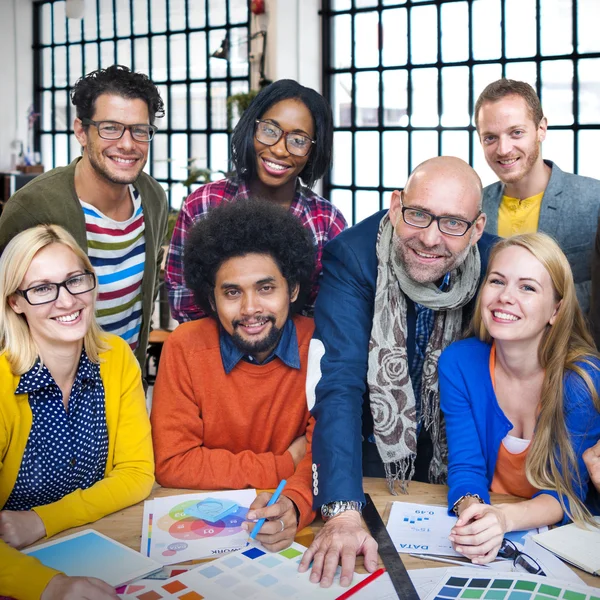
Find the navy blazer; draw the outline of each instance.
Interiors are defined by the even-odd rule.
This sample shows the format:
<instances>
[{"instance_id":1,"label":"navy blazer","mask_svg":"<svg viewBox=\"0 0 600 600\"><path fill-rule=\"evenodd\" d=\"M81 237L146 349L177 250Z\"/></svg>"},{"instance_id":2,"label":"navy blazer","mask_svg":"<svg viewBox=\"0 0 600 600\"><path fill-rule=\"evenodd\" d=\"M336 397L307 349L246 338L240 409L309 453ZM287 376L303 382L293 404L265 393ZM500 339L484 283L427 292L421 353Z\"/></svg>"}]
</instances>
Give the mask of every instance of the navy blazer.
<instances>
[{"instance_id":1,"label":"navy blazer","mask_svg":"<svg viewBox=\"0 0 600 600\"><path fill-rule=\"evenodd\" d=\"M313 461L313 491L315 508L336 500L365 501L362 486L362 453L363 399L365 417L371 416L367 390L367 374L368 352L373 318L377 273L376 239L381 220L387 211L383 210L375 214L340 234L326 245L323 254L323 272L315 309L315 333L311 342L307 380L307 398L310 405L315 400L311 411L316 420L312 443ZM414 336L416 323L414 305L407 297L408 357L411 361L415 348ZM489 251L497 238L484 233L478 244L482 266L481 276L485 273ZM472 309L472 302L464 311Z\"/></svg>"},{"instance_id":2,"label":"navy blazer","mask_svg":"<svg viewBox=\"0 0 600 600\"><path fill-rule=\"evenodd\" d=\"M558 243L565 254L572 268L578 300L585 315L588 311L590 306L591 282L591 262L595 239L596 229L600 215L600 181L595 179L563 172L552 161L543 161L552 168L551 176L543 196L538 226L538 230L551 235ZM504 184L500 181L483 188L483 212L487 214L486 232L497 236L498 230L498 212L504 191Z\"/></svg>"}]
</instances>

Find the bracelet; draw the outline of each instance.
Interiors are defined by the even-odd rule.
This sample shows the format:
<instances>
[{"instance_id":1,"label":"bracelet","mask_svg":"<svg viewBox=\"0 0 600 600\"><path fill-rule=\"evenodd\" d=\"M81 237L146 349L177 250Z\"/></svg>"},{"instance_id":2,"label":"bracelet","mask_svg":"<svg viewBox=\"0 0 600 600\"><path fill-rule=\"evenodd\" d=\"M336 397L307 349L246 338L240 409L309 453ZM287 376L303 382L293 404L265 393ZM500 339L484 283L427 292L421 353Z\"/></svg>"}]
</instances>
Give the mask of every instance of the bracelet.
<instances>
[{"instance_id":1,"label":"bracelet","mask_svg":"<svg viewBox=\"0 0 600 600\"><path fill-rule=\"evenodd\" d=\"M470 493L466 493L457 500L454 504L452 508L452 510L457 517L458 515L458 510L460 505L463 501L464 500L468 498L473 498L477 499L479 503L483 504L485 503L483 499L477 494Z\"/></svg>"}]
</instances>

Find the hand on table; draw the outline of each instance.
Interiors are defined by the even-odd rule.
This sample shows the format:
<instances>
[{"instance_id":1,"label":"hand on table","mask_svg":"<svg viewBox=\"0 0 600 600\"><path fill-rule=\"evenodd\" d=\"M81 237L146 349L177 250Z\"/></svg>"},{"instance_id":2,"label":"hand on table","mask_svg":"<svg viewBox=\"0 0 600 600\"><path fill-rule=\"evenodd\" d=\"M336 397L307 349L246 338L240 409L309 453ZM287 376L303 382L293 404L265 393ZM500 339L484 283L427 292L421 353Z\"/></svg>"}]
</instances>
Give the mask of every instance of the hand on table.
<instances>
[{"instance_id":1,"label":"hand on table","mask_svg":"<svg viewBox=\"0 0 600 600\"><path fill-rule=\"evenodd\" d=\"M321 582L321 587L329 587L333 582L334 575L341 557L342 569L340 579L340 584L345 587L350 585L354 571L356 556L360 554L364 554L364 566L370 572L375 571L378 565L377 550L377 543L363 527L360 515L357 511L349 510L334 517L325 524L315 537L314 541L304 554L299 567L300 573L309 570L310 562L314 560L310 577L310 581L314 583Z\"/></svg>"},{"instance_id":2,"label":"hand on table","mask_svg":"<svg viewBox=\"0 0 600 600\"><path fill-rule=\"evenodd\" d=\"M508 530L507 518L501 508L494 506L477 502L472 504L462 511L449 537L455 550L471 560L474 564L484 564L494 560L501 546L504 535Z\"/></svg>"},{"instance_id":3,"label":"hand on table","mask_svg":"<svg viewBox=\"0 0 600 600\"><path fill-rule=\"evenodd\" d=\"M583 459L586 465L591 481L598 491L600 492L600 440L592 447L587 449L583 454Z\"/></svg>"},{"instance_id":4,"label":"hand on table","mask_svg":"<svg viewBox=\"0 0 600 600\"><path fill-rule=\"evenodd\" d=\"M247 517L248 521L243 522L242 527L250 533L256 523L250 521L267 518L256 538L267 549L274 552L284 549L292 543L296 534L298 526L295 505L287 496L283 495L271 506L266 506L272 495L272 493L264 492L259 494L251 505Z\"/></svg>"},{"instance_id":5,"label":"hand on table","mask_svg":"<svg viewBox=\"0 0 600 600\"><path fill-rule=\"evenodd\" d=\"M46 535L45 527L40 517L33 511L16 511L6 510L0 512L0 537L5 543L14 548L19 549L23 548L33 543Z\"/></svg>"},{"instance_id":6,"label":"hand on table","mask_svg":"<svg viewBox=\"0 0 600 600\"><path fill-rule=\"evenodd\" d=\"M104 582L99 579L84 577L69 577L63 574L58 574L50 580L41 596L41 600L116 600L118 597L113 587Z\"/></svg>"}]
</instances>

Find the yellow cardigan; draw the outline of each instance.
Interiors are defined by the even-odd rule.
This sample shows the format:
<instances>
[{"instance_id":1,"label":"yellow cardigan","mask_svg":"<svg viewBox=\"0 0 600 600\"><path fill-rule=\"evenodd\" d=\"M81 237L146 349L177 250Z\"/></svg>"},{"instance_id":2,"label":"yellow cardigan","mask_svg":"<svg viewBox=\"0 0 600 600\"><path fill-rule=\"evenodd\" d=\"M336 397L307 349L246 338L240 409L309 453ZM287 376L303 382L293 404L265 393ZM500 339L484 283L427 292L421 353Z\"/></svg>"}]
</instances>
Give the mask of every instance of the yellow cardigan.
<instances>
[{"instance_id":1,"label":"yellow cardigan","mask_svg":"<svg viewBox=\"0 0 600 600\"><path fill-rule=\"evenodd\" d=\"M143 500L149 495L154 482L154 462L150 428L139 366L129 346L119 336L107 335L109 350L101 354L100 374L105 390L106 417L109 441L107 462L104 479L85 490L77 490L50 504L33 508L45 525L47 538L69 528L83 525ZM12 374L5 355L0 355L0 507L4 506L16 482L32 423L32 415L27 394L14 395L21 377ZM38 560L21 553L0 540L0 594L22 600L38 599L49 582L58 572L42 565Z\"/></svg>"}]
</instances>

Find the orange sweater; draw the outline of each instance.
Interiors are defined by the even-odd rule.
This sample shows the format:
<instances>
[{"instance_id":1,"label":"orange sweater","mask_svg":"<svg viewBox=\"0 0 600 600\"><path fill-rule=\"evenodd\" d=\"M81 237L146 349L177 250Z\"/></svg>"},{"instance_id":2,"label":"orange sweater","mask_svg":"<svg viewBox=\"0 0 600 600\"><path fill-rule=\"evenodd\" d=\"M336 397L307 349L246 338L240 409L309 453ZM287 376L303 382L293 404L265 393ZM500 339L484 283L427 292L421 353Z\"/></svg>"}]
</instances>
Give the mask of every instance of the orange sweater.
<instances>
[{"instance_id":1,"label":"orange sweater","mask_svg":"<svg viewBox=\"0 0 600 600\"><path fill-rule=\"evenodd\" d=\"M284 492L296 505L300 511L299 530L315 519L312 507L312 456L310 450L314 422L307 408L305 389L308 348L314 328L312 319L295 315L293 319L297 331L301 370L290 368L277 358L263 366L240 361L229 374L225 373L221 359L218 323L212 318L183 323L169 337L164 346L153 396L151 418L155 457L157 482L166 487L204 489L275 488L284 477L288 481ZM307 452L295 471L292 456L286 449L298 437L306 434L308 443Z\"/></svg>"}]
</instances>

